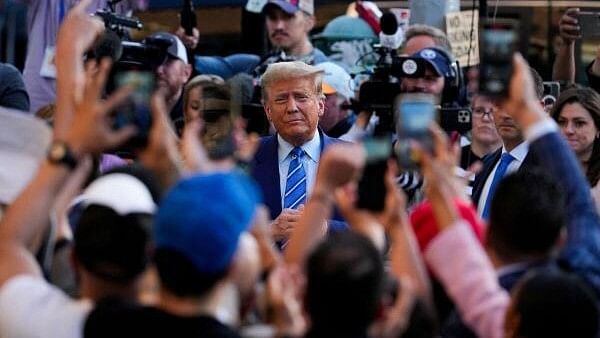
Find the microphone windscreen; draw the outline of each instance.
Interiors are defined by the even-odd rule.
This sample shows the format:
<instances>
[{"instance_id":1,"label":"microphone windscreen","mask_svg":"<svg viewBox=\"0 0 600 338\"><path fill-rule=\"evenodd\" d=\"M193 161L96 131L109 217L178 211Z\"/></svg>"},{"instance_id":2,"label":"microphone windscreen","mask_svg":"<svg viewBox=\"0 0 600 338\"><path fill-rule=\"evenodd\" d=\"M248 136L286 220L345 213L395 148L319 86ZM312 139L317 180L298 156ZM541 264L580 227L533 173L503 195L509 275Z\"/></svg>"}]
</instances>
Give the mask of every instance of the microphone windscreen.
<instances>
[{"instance_id":1,"label":"microphone windscreen","mask_svg":"<svg viewBox=\"0 0 600 338\"><path fill-rule=\"evenodd\" d=\"M98 42L94 51L95 57L99 60L105 57L109 57L113 62L117 61L121 58L123 51L121 40L118 35L114 32L110 30L106 30Z\"/></svg>"},{"instance_id":2,"label":"microphone windscreen","mask_svg":"<svg viewBox=\"0 0 600 338\"><path fill-rule=\"evenodd\" d=\"M393 13L387 12L388 13L384 13L380 19L380 24L382 32L387 35L392 35L396 34L398 27L398 23L396 17Z\"/></svg>"}]
</instances>

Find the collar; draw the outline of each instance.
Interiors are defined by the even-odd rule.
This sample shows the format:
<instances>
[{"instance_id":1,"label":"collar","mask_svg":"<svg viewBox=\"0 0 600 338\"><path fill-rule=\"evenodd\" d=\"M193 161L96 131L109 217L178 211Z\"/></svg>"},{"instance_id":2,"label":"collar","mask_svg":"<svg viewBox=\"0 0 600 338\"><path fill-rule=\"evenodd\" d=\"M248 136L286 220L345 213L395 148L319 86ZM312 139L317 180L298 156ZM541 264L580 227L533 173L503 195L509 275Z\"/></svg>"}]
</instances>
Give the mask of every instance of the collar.
<instances>
[{"instance_id":1,"label":"collar","mask_svg":"<svg viewBox=\"0 0 600 338\"><path fill-rule=\"evenodd\" d=\"M311 140L300 146L304 151L314 162L318 162L320 156L321 148L321 140L319 132L316 130ZM279 163L281 163L288 157L294 146L286 141L278 134L277 136L278 144L278 155Z\"/></svg>"},{"instance_id":2,"label":"collar","mask_svg":"<svg viewBox=\"0 0 600 338\"><path fill-rule=\"evenodd\" d=\"M533 263L529 262L517 262L519 263L514 263L501 266L496 269L496 272L497 276L501 277L518 271L526 270Z\"/></svg>"},{"instance_id":3,"label":"collar","mask_svg":"<svg viewBox=\"0 0 600 338\"><path fill-rule=\"evenodd\" d=\"M326 134L331 137L338 138L348 132L354 124L356 120L356 115L354 114L350 114L345 118L340 121L335 125L328 131L327 130Z\"/></svg>"},{"instance_id":4,"label":"collar","mask_svg":"<svg viewBox=\"0 0 600 338\"><path fill-rule=\"evenodd\" d=\"M528 153L529 143L525 141L524 141L512 150L510 153L516 160L522 163L527 155ZM503 144L502 150L502 154L507 153L507 149L506 149Z\"/></svg>"}]
</instances>

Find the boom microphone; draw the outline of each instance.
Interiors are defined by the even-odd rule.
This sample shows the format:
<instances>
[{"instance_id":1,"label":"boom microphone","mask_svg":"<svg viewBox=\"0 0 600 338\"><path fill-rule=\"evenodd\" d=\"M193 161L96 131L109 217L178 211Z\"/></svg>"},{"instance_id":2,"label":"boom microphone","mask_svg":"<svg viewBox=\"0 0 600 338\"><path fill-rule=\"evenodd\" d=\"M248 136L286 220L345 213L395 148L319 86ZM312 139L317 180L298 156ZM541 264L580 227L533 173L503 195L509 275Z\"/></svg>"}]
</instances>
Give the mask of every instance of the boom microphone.
<instances>
[{"instance_id":1,"label":"boom microphone","mask_svg":"<svg viewBox=\"0 0 600 338\"><path fill-rule=\"evenodd\" d=\"M388 12L383 14L380 20L381 31L379 35L380 43L382 47L390 49L395 50L399 48L402 42L400 36L398 27L398 23L396 17L393 13Z\"/></svg>"}]
</instances>

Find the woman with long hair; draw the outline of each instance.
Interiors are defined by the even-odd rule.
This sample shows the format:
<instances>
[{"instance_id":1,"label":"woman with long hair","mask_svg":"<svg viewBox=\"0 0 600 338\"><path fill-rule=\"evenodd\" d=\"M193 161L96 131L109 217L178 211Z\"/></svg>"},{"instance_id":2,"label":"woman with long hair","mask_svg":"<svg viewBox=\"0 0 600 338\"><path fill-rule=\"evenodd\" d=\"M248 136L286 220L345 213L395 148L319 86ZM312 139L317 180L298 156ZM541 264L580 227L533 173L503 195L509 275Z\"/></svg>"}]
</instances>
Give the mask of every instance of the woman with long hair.
<instances>
[{"instance_id":1,"label":"woman with long hair","mask_svg":"<svg viewBox=\"0 0 600 338\"><path fill-rule=\"evenodd\" d=\"M600 186L598 182L600 178L600 95L591 88L580 86L574 86L561 93L551 112L552 116L557 122L560 127L562 133L579 160L589 183L592 188L592 192L600 209Z\"/></svg>"}]
</instances>

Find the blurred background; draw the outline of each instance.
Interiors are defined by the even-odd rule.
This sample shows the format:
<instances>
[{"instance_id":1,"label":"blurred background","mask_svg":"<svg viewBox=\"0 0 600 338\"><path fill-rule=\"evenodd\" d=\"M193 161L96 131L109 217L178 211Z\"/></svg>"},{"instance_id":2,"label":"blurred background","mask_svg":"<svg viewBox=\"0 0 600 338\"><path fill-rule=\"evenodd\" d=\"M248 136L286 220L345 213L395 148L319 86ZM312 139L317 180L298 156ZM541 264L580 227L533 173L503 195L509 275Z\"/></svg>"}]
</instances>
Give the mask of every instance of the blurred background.
<instances>
[{"instance_id":1,"label":"blurred background","mask_svg":"<svg viewBox=\"0 0 600 338\"><path fill-rule=\"evenodd\" d=\"M558 34L558 21L565 9L571 7L578 7L583 10L600 11L600 1L565 1L487 0L487 15L502 18L513 18L520 21L521 43L521 52L526 55L531 65L545 78L551 78L551 70L556 50L561 44ZM246 0L195 0L194 4L201 36L198 51L204 55L226 55L237 52L258 52L263 46L256 46L255 39L248 34L253 34L253 26L243 30L244 22L250 25L254 23L243 19ZM22 70L24 63L27 42L26 7L21 1L11 0L0 0L0 62L9 62ZM178 13L182 4L182 0L147 0L147 10L133 13L144 23L144 30L140 32L132 32L132 40L138 40L155 31L174 31L179 23ZM316 16L318 21L313 34L318 34L329 21L346 12L349 1L333 0L315 0ZM600 40L588 40L576 43L577 70L583 72L585 67L594 57ZM410 8L410 1L383 1L374 1L383 10L394 8ZM478 7L480 1L460 1L460 10L468 10ZM577 75L577 82L586 83L586 77L581 73Z\"/></svg>"}]
</instances>

